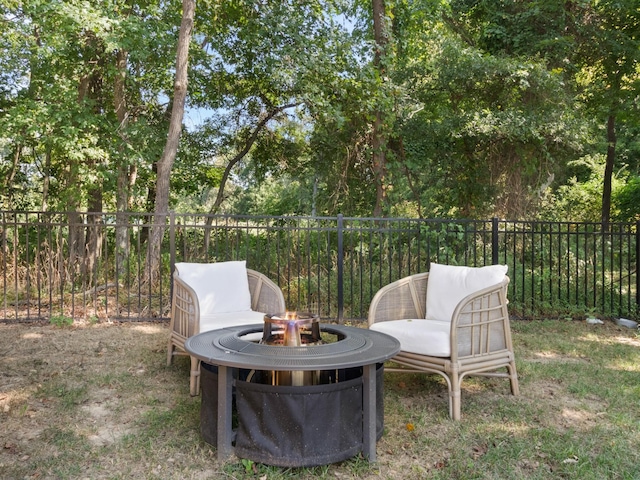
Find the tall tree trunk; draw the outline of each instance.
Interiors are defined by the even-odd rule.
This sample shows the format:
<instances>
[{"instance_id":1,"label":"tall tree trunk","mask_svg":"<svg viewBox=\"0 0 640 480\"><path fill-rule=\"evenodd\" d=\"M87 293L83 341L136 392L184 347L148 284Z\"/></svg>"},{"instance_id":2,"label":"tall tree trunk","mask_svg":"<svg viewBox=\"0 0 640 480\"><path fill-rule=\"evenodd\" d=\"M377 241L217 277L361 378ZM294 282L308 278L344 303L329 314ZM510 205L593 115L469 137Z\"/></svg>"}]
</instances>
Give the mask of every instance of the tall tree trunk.
<instances>
[{"instance_id":1,"label":"tall tree trunk","mask_svg":"<svg viewBox=\"0 0 640 480\"><path fill-rule=\"evenodd\" d=\"M130 188L130 170L128 162L122 156L118 166L117 181L116 204L116 250L115 254L116 268L117 273L123 272L124 268L124 262L128 258L130 247L128 235L128 217L125 213L129 210ZM114 107L119 127L119 131L122 138L123 149L127 140L126 135L127 112L125 84L126 76L126 67L128 54L127 50L119 49L116 55L116 74L114 82Z\"/></svg>"},{"instance_id":2,"label":"tall tree trunk","mask_svg":"<svg viewBox=\"0 0 640 480\"><path fill-rule=\"evenodd\" d=\"M101 254L102 240L103 231L102 227L103 195L103 178L99 174L96 179L87 183L87 204L86 231L84 235L84 245L82 269L83 283L86 289L94 284L95 269L97 265L97 261ZM83 103L89 97L93 102L93 113L98 116L103 114L105 101L103 75L105 69L104 58L104 48L101 43L91 35L88 35L88 42L96 49L95 67L93 71L88 77L88 82L81 82L79 90L79 102ZM86 160L86 167L88 171L99 171L101 159L89 156Z\"/></svg>"},{"instance_id":3,"label":"tall tree trunk","mask_svg":"<svg viewBox=\"0 0 640 480\"><path fill-rule=\"evenodd\" d=\"M374 180L376 188L376 201L373 213L373 217L380 217L383 213L383 207L386 202L387 197L386 186L386 175L387 171L386 158L386 153L387 135L384 128L384 114L379 104L375 113L372 133L373 165ZM374 61L374 66L378 72L380 85L384 82L385 70L385 54L388 42L389 29L386 26L385 4L383 0L372 0L373 22L375 48Z\"/></svg>"},{"instance_id":4,"label":"tall tree trunk","mask_svg":"<svg viewBox=\"0 0 640 480\"><path fill-rule=\"evenodd\" d=\"M607 151L605 169L603 182L602 209L601 220L602 224L601 228L603 232L608 231L610 222L611 199L612 187L612 179L616 150L616 141L615 122L616 118L614 113L608 116L607 127L607 140L608 144Z\"/></svg>"},{"instance_id":5,"label":"tall tree trunk","mask_svg":"<svg viewBox=\"0 0 640 480\"><path fill-rule=\"evenodd\" d=\"M87 288L95 285L97 260L100 258L102 251L102 245L104 232L103 227L103 219L101 214L103 207L103 202L102 187L98 188L92 188L89 193L88 202L88 212L86 221L87 229L85 239L85 244L86 254L84 260L83 285Z\"/></svg>"},{"instance_id":6,"label":"tall tree trunk","mask_svg":"<svg viewBox=\"0 0 640 480\"><path fill-rule=\"evenodd\" d=\"M14 190L13 183L22 155L22 144L17 144L14 148L12 156L13 159L11 167L9 171L2 182L2 191L6 193L3 196L3 208L7 210L13 210L13 202Z\"/></svg>"},{"instance_id":7,"label":"tall tree trunk","mask_svg":"<svg viewBox=\"0 0 640 480\"><path fill-rule=\"evenodd\" d=\"M168 212L168 202L171 170L176 156L181 133L185 102L187 92L188 54L190 41L193 27L195 11L195 0L183 0L182 9L182 17L177 48L176 61L176 69L172 110L167 139L164 150L160 159L157 163L158 173L157 173L154 218L148 245L147 268L147 279L154 284L160 272L161 244L165 229L165 223Z\"/></svg>"},{"instance_id":8,"label":"tall tree trunk","mask_svg":"<svg viewBox=\"0 0 640 480\"><path fill-rule=\"evenodd\" d=\"M66 185L64 189L65 207L68 212L69 234L68 242L69 256L68 254L69 262L67 268L68 272L61 273L61 277L68 273L71 277L72 281L75 281L75 277L83 267L84 244L85 244L83 219L80 213L82 197L80 187L83 183L80 180L80 167L78 160L69 158L66 167L68 173L66 179ZM81 77L78 85L78 95L77 100L78 104L82 104L85 100L89 92L91 81L91 75L88 74Z\"/></svg>"}]
</instances>

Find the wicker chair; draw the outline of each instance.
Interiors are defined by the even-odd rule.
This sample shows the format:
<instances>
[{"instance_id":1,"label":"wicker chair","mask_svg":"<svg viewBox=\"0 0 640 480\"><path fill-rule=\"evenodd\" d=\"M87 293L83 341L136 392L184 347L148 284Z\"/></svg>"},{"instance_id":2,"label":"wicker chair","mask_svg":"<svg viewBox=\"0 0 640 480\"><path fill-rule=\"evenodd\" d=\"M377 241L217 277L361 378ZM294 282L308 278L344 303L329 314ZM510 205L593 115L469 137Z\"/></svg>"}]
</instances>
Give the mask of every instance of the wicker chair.
<instances>
[{"instance_id":1,"label":"wicker chair","mask_svg":"<svg viewBox=\"0 0 640 480\"><path fill-rule=\"evenodd\" d=\"M173 281L172 305L167 358L167 365L171 365L174 355L189 355L184 349L186 339L201 332L238 325L262 323L265 313L273 313L284 312L286 308L283 293L277 284L263 274L244 267L244 262L222 262L217 264L198 264L182 263L176 264ZM213 313L205 298L199 298L198 291L201 297L207 297L206 289L211 285L210 276L215 274L215 267L222 264L241 263L247 277L250 300L250 309L241 309L237 312L227 311L220 313ZM191 356L190 385L190 393L194 396L198 394L200 387L200 361ZM208 278L203 278L199 281L191 280L191 284L188 283L188 277L185 273L197 269L208 269L210 265L212 270ZM230 281L229 276L225 274L223 281Z\"/></svg>"},{"instance_id":2,"label":"wicker chair","mask_svg":"<svg viewBox=\"0 0 640 480\"><path fill-rule=\"evenodd\" d=\"M371 303L368 318L369 328L395 336L401 343L401 352L390 361L397 366L388 367L386 371L424 372L441 374L445 379L449 390L449 414L452 419L459 420L461 416L461 382L466 375L481 375L509 378L512 395L519 395L519 388L511 336L506 294L509 281L505 266L503 279L498 283L465 295L454 307L450 319L430 319L427 310L429 273L420 273L403 278L384 287L377 292ZM432 295L447 296L446 289ZM506 371L496 371L505 367Z\"/></svg>"}]
</instances>

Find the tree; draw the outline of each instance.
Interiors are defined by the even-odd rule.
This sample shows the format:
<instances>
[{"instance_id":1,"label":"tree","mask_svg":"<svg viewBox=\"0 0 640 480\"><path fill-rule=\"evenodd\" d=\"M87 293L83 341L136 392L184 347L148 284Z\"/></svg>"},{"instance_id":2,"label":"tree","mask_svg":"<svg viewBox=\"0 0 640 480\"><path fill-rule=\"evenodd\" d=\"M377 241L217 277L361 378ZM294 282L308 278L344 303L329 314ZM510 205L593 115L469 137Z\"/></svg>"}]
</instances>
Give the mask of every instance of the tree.
<instances>
[{"instance_id":1,"label":"tree","mask_svg":"<svg viewBox=\"0 0 640 480\"><path fill-rule=\"evenodd\" d=\"M199 93L191 97L193 104L212 110L214 115L199 129L197 138L202 139L202 133L208 131L217 137L199 143L203 145L201 171L219 171L207 177L214 181L201 187L211 190L211 199L205 200L207 212L212 213L231 209L231 205L224 203L231 189L230 180L248 184L270 176L290 175L303 178L314 177L323 170L309 158L312 153L304 139L314 135L315 115L330 103L328 98L339 95L344 69L354 63L349 60L352 54L343 35L344 29L336 24L336 2L321 0L303 3L274 1L263 2L259 5L245 0L235 0L198 9L198 27L203 36L198 67L192 70L192 84Z\"/></svg>"},{"instance_id":2,"label":"tree","mask_svg":"<svg viewBox=\"0 0 640 480\"><path fill-rule=\"evenodd\" d=\"M535 56L543 59L548 69L562 74L567 88L579 95L577 106L583 108L583 115L590 115L600 123L606 154L606 162L602 183L602 205L600 219L604 229L608 228L611 209L612 182L618 138L616 132L621 113L628 118L634 101L638 76L638 61L640 57L640 13L634 0L595 0L579 2L557 2L553 0L534 2L502 2L457 0L452 2L454 13L447 21L471 43L490 53L531 58Z\"/></svg>"},{"instance_id":3,"label":"tree","mask_svg":"<svg viewBox=\"0 0 640 480\"><path fill-rule=\"evenodd\" d=\"M84 227L79 211L101 212L105 207L117 210L118 271L122 272L128 249L124 212L141 205L139 198L149 177L151 161L162 142L161 128L165 126L164 109L159 102L166 92L172 64L167 61L167 46L174 42L175 19L171 18L171 9L156 1L111 0L89 4L72 0L53 2L27 0L23 2L4 2L1 12L4 29L0 33L0 43L7 88L2 91L0 117L3 136L14 151L12 166L7 178L20 180L28 188L14 188L9 183L2 198L25 209L40 208L69 212L69 245L72 259L86 258L83 267L90 270L99 256L102 240L94 234L98 229ZM100 217L88 215L89 222Z\"/></svg>"},{"instance_id":4,"label":"tree","mask_svg":"<svg viewBox=\"0 0 640 480\"><path fill-rule=\"evenodd\" d=\"M570 96L563 87L561 75L547 70L541 60L484 51L474 23L445 3L412 2L394 15L394 29L398 52L392 79L399 90L398 119L394 152L398 159L390 173L393 187L391 204L398 205L410 198L421 215L468 217L476 218L491 215L516 217L532 215L540 196L540 191L581 148L580 122L574 117ZM473 2L477 6L486 2Z\"/></svg>"},{"instance_id":5,"label":"tree","mask_svg":"<svg viewBox=\"0 0 640 480\"><path fill-rule=\"evenodd\" d=\"M385 113L382 105L376 105L372 129L372 142L373 168L376 191L376 200L373 212L374 217L382 216L384 203L386 203L386 169L386 158L387 130L390 126L385 124ZM374 67L382 91L382 86L388 73L386 65L389 61L388 49L390 41L391 30L388 26L388 20L384 0L372 0L373 33L374 39Z\"/></svg>"},{"instance_id":6,"label":"tree","mask_svg":"<svg viewBox=\"0 0 640 480\"><path fill-rule=\"evenodd\" d=\"M603 230L608 230L611 215L612 183L617 144L616 125L622 111L631 111L630 106L636 102L637 90L633 87L638 83L640 58L640 10L634 0L616 1L592 1L583 11L576 29L577 42L579 46L579 54L575 61L583 67L578 79L583 92L585 103L599 118L604 118L606 126L606 160L603 180L601 221Z\"/></svg>"},{"instance_id":7,"label":"tree","mask_svg":"<svg viewBox=\"0 0 640 480\"><path fill-rule=\"evenodd\" d=\"M163 153L157 164L157 172L155 194L155 203L154 220L149 238L147 266L149 270L147 277L152 283L160 272L160 250L165 227L166 216L168 212L170 177L171 171L176 155L182 129L182 123L187 92L188 76L189 45L193 28L195 12L195 0L183 0L182 7L182 18L177 47L175 77L171 116L167 138Z\"/></svg>"},{"instance_id":8,"label":"tree","mask_svg":"<svg viewBox=\"0 0 640 480\"><path fill-rule=\"evenodd\" d=\"M270 120L285 110L298 106L301 103L292 103L290 104L275 107L266 113L260 120L245 142L245 144L241 150L228 162L226 166L218 188L218 192L214 203L209 213L216 213L223 201L224 197L224 189L232 168L241 160L245 157L256 141L260 132Z\"/></svg>"},{"instance_id":9,"label":"tree","mask_svg":"<svg viewBox=\"0 0 640 480\"><path fill-rule=\"evenodd\" d=\"M301 201L295 203L288 191L281 202L268 200L269 209L289 208L323 214L529 217L535 215L544 191L570 183L579 158L605 158L601 220L623 214L615 199L635 198L632 191L619 196L609 178L632 179L639 174L633 141L639 112L633 100L638 87L638 10L631 0L556 1L428 0L315 0L300 2L235 0L200 2L194 14L186 74L190 91L178 89L174 56L182 14L175 3L152 0L107 0L99 2L25 0L0 4L0 145L1 199L5 208L76 211L116 209L119 272L130 252L123 226L129 210L153 211L155 228L147 254L154 258L168 208L190 204L203 212L258 211L259 183L294 184ZM98 251L100 239L91 237L83 225L68 241L77 254ZM184 112L186 107L212 112L207 122L185 132ZM576 178L575 189L584 184L590 178ZM80 225L79 218L69 218L69 225ZM142 242L152 231L144 228Z\"/></svg>"}]
</instances>

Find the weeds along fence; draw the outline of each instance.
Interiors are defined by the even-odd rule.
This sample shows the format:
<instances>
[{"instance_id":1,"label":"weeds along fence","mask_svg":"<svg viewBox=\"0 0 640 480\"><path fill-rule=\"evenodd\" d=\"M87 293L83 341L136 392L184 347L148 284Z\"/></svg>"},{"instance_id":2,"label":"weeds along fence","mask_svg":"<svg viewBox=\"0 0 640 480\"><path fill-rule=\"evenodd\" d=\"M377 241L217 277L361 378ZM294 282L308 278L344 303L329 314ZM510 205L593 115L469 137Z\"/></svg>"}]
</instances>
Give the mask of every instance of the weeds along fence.
<instances>
[{"instance_id":1,"label":"weeds along fence","mask_svg":"<svg viewBox=\"0 0 640 480\"><path fill-rule=\"evenodd\" d=\"M431 262L476 266L500 263L509 265L509 296L511 313L518 316L581 316L638 318L640 295L638 268L640 253L639 224L613 224L603 233L599 223L418 219L324 217L218 216L170 213L165 220L160 271L155 282L149 281L146 256L148 232L154 221L153 214L127 213L90 213L0 212L0 285L3 293L0 321L9 322L65 319L106 320L165 320L170 316L172 271L175 262L213 262L246 259L248 267L266 274L281 286L289 309L318 312L324 320L365 320L370 301L379 288L406 275L428 270Z\"/></svg>"}]
</instances>

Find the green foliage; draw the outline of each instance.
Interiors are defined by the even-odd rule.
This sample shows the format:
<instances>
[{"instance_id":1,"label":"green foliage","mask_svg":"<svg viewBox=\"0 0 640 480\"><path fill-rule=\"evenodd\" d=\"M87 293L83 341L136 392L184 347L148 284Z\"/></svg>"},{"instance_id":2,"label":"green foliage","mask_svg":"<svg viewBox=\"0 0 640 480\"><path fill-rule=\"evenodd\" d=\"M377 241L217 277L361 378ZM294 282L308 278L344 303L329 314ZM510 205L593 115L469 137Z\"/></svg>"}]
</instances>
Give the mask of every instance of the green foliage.
<instances>
[{"instance_id":1,"label":"green foliage","mask_svg":"<svg viewBox=\"0 0 640 480\"><path fill-rule=\"evenodd\" d=\"M536 191L558 168L558 162L574 155L581 147L578 141L580 133L567 108L569 99L563 94L560 77L547 72L541 64L514 59L487 56L472 48L468 48L455 41L445 40L435 46L436 53L428 64L414 66L408 79L417 102L408 106L403 131L405 146L406 169L416 185L426 185L419 200L427 215L480 218L492 215L520 216L533 210L536 205Z\"/></svg>"},{"instance_id":2,"label":"green foliage","mask_svg":"<svg viewBox=\"0 0 640 480\"><path fill-rule=\"evenodd\" d=\"M52 315L49 320L52 325L59 327L67 327L72 325L74 320L70 317L63 315Z\"/></svg>"},{"instance_id":3,"label":"green foliage","mask_svg":"<svg viewBox=\"0 0 640 480\"><path fill-rule=\"evenodd\" d=\"M602 155L586 156L571 163L568 166L587 172L586 176L574 176L565 185L561 185L555 192L555 201L551 202L547 207L550 211L543 215L547 218L555 220L584 221L591 222L600 220L602 195L602 180L605 159Z\"/></svg>"},{"instance_id":4,"label":"green foliage","mask_svg":"<svg viewBox=\"0 0 640 480\"><path fill-rule=\"evenodd\" d=\"M640 221L640 177L634 176L629 179L626 184L619 186L613 194L613 201L616 207L616 213L614 213L613 218L616 221L625 222Z\"/></svg>"},{"instance_id":5,"label":"green foliage","mask_svg":"<svg viewBox=\"0 0 640 480\"><path fill-rule=\"evenodd\" d=\"M554 194L554 200L548 204L542 214L546 218L553 220L596 222L601 219L602 197L602 179L604 174L605 160L604 155L591 155L569 163L569 167L577 173L564 185L559 186ZM637 211L637 205L634 201L637 184L632 180L628 183L616 173L612 180L614 218L619 221L632 221Z\"/></svg>"},{"instance_id":6,"label":"green foliage","mask_svg":"<svg viewBox=\"0 0 640 480\"><path fill-rule=\"evenodd\" d=\"M25 41L21 44L3 42L8 59L18 59L10 73L12 87L3 98L6 106L0 113L3 136L12 142L11 151L0 158L17 162L9 169L9 177L16 175L21 164L31 191L42 190L42 196L28 199L30 209L45 205L61 210L82 208L94 191L104 191L104 202L115 206L115 174L120 166L150 166L150 158L145 158L155 147L154 138L162 137L154 125L154 100L141 103L142 97L153 98L162 92L155 81L163 70L168 74L172 65L162 53L172 42L170 32L161 32L163 21L148 21L158 13L151 2L146 2L144 15L119 1L90 5L84 1L44 2L28 0L19 7L7 6L3 13L7 26L0 37L11 38L18 33ZM130 118L120 126L115 114L114 93L116 53L120 50L132 51L127 65L131 68L123 94ZM5 200L12 206L15 201L24 203L19 192L8 192ZM151 63L150 52L158 54L164 63ZM144 79L135 73L144 70Z\"/></svg>"},{"instance_id":7,"label":"green foliage","mask_svg":"<svg viewBox=\"0 0 640 480\"><path fill-rule=\"evenodd\" d=\"M488 0L473 1L465 0L452 0L451 4L452 16L449 20L457 31L462 31L469 35L465 38L475 40L479 48L492 54L506 54L510 56L529 56L533 54L541 55L554 67L562 64L562 60L567 58L576 41L571 34L574 30L577 15L581 8L581 4L571 5L551 0L545 0L533 2L521 2L510 0L498 3Z\"/></svg>"},{"instance_id":8,"label":"green foliage","mask_svg":"<svg viewBox=\"0 0 640 480\"><path fill-rule=\"evenodd\" d=\"M243 190L237 192L237 197L233 203L231 211L238 214L259 215L311 215L312 207L308 193L309 185L304 185L299 181L283 177L278 179L272 178L266 178L262 182L256 183Z\"/></svg>"},{"instance_id":9,"label":"green foliage","mask_svg":"<svg viewBox=\"0 0 640 480\"><path fill-rule=\"evenodd\" d=\"M638 176L637 104L640 21L635 0L563 2L544 0L534 2L477 0L399 1L385 5L390 34L381 66L374 65L371 2L332 0L298 2L234 0L198 3L190 58L186 127L171 177L171 208L208 212L225 180L223 211L370 215L376 200L372 154L373 132L385 137L387 216L482 218L493 215L511 218L559 217L570 198L596 199L597 178L586 180L575 174L576 162L605 153L604 118L616 117L617 151L615 174L620 181ZM88 208L153 210L155 163L163 152L171 104L179 8L170 2L113 0L97 2L27 0L0 5L0 205L6 209L84 210ZM615 219L635 218L633 186L613 193ZM278 180L291 183L291 188L259 192ZM384 117L384 125L372 129L377 112ZM595 201L582 216L589 219L597 209ZM208 117L194 126L191 119L200 115Z\"/></svg>"},{"instance_id":10,"label":"green foliage","mask_svg":"<svg viewBox=\"0 0 640 480\"><path fill-rule=\"evenodd\" d=\"M254 462L248 459L241 459L241 462L245 469L245 473L249 474L254 473L254 468L258 469L256 468Z\"/></svg>"}]
</instances>

